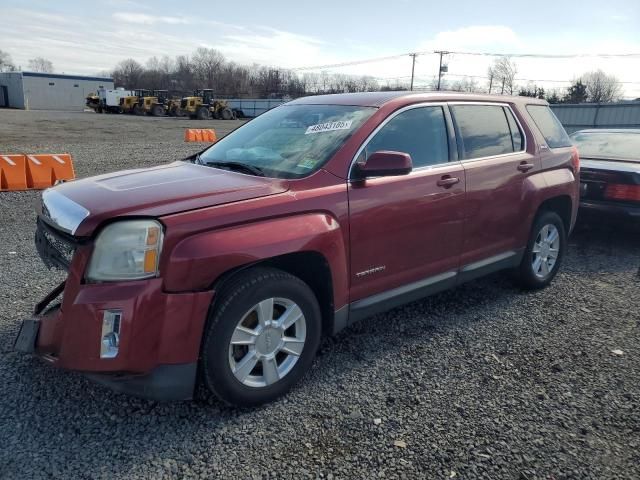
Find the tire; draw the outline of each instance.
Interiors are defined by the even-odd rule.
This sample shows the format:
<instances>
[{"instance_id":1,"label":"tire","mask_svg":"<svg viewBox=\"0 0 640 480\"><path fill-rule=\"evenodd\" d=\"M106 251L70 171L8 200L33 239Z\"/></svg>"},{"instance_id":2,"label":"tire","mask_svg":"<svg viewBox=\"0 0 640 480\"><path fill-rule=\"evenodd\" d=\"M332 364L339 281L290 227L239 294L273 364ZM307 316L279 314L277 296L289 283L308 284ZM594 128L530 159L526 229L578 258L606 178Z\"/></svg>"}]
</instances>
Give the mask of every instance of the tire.
<instances>
[{"instance_id":1,"label":"tire","mask_svg":"<svg viewBox=\"0 0 640 480\"><path fill-rule=\"evenodd\" d=\"M165 115L165 111L164 108L160 105L157 104L152 107L151 112L153 116L163 116Z\"/></svg>"},{"instance_id":2,"label":"tire","mask_svg":"<svg viewBox=\"0 0 640 480\"><path fill-rule=\"evenodd\" d=\"M209 119L209 112L207 108L205 107L201 107L197 110L196 114L196 118L199 120L205 120Z\"/></svg>"},{"instance_id":3,"label":"tire","mask_svg":"<svg viewBox=\"0 0 640 480\"><path fill-rule=\"evenodd\" d=\"M310 367L319 345L321 334L321 315L316 297L308 286L298 278L280 270L268 268L254 268L241 273L222 288L215 307L211 313L205 330L201 356L201 369L203 380L208 389L227 404L243 407L254 406L273 401L291 389L302 377ZM285 312L288 319L297 319L288 326L279 324ZM258 311L266 313L259 316Z\"/></svg>"},{"instance_id":4,"label":"tire","mask_svg":"<svg viewBox=\"0 0 640 480\"><path fill-rule=\"evenodd\" d=\"M221 114L223 120L232 120L233 118L233 112L228 108L223 108Z\"/></svg>"},{"instance_id":5,"label":"tire","mask_svg":"<svg viewBox=\"0 0 640 480\"><path fill-rule=\"evenodd\" d=\"M550 211L541 211L534 221L529 239L520 265L514 272L516 282L523 288L527 290L536 290L546 287L556 275L559 269L566 250L567 239L564 223L557 213ZM551 241L554 232L557 233L557 243ZM555 253L555 259L552 258Z\"/></svg>"},{"instance_id":6,"label":"tire","mask_svg":"<svg viewBox=\"0 0 640 480\"><path fill-rule=\"evenodd\" d=\"M144 115L145 112L144 111L141 106L136 104L133 108L131 112L135 115L141 116L139 115Z\"/></svg>"}]
</instances>

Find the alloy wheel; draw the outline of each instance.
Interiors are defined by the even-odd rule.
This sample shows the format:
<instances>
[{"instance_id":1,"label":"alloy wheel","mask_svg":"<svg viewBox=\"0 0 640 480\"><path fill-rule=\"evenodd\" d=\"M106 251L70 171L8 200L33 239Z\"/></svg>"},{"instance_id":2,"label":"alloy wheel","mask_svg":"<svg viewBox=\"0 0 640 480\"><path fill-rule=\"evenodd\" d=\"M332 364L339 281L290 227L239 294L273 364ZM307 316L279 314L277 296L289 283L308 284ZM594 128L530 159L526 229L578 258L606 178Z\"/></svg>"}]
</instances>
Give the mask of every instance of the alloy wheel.
<instances>
[{"instance_id":1,"label":"alloy wheel","mask_svg":"<svg viewBox=\"0 0 640 480\"><path fill-rule=\"evenodd\" d=\"M560 246L560 235L556 226L552 224L547 224L542 227L537 236L532 249L532 268L536 277L543 279L547 277L553 269L556 263L559 254Z\"/></svg>"},{"instance_id":2,"label":"alloy wheel","mask_svg":"<svg viewBox=\"0 0 640 480\"><path fill-rule=\"evenodd\" d=\"M306 325L305 318L299 306L288 298L268 298L256 304L247 311L234 329L229 346L229 363L231 370L238 381L249 387L266 387L285 377L292 369L297 362L304 348L306 336Z\"/></svg>"}]
</instances>

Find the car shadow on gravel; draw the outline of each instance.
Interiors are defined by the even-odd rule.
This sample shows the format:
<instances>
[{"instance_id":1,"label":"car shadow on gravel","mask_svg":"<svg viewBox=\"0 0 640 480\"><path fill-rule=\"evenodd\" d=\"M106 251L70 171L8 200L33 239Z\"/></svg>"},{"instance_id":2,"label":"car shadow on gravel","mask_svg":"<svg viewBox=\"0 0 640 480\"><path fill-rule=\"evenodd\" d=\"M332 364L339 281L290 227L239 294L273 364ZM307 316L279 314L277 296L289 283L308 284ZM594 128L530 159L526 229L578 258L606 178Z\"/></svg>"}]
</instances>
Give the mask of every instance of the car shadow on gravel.
<instances>
[{"instance_id":1,"label":"car shadow on gravel","mask_svg":"<svg viewBox=\"0 0 640 480\"><path fill-rule=\"evenodd\" d=\"M356 323L337 336L323 340L312 370L290 394L272 404L252 409L229 408L200 388L195 401L163 404L121 395L90 382L78 374L51 368L38 360L13 353L5 353L0 368L0 381L9 386L0 405L1 431L0 473L16 478L29 476L31 463L50 470L49 476L83 477L77 472L104 472L126 476L145 459L159 461L148 472L183 472L203 457L235 455L234 451L250 444L246 433L259 426L261 442L278 442L277 435L291 422L322 426L312 441L330 448L341 443L340 435L348 436L348 432L334 431L336 419L347 425L359 421L359 410L371 402L398 410L415 408L415 389L428 388L413 378L417 386L395 384L408 373L393 363L399 359L426 356L435 364L425 367L426 382L447 382L460 376L448 356L452 350L470 364L486 357L494 369L508 366L511 340L490 336L480 347L470 343L476 334L493 328L497 317L506 316L502 321L513 322L512 330L531 328L531 317L524 323L512 314L524 308L556 308L550 303L535 307L539 301L550 302L555 286L539 292L525 293L513 285L504 273L498 273ZM557 281L565 290L574 279L587 273L602 271L613 273L627 271L631 262L639 263L638 233L617 228L605 229L581 225L572 236L566 262ZM55 443L55 460L41 461L36 448L45 440ZM443 412L445 418L463 415L466 407L452 404L425 407ZM359 381L365 387L368 399L351 397ZM79 465L81 470L68 472L69 465ZM535 364L529 381L537 381ZM482 374L481 382L491 381L491 375ZM401 431L402 426L390 423L391 427ZM550 362L543 368L557 368ZM370 375L380 375L372 383Z\"/></svg>"}]
</instances>

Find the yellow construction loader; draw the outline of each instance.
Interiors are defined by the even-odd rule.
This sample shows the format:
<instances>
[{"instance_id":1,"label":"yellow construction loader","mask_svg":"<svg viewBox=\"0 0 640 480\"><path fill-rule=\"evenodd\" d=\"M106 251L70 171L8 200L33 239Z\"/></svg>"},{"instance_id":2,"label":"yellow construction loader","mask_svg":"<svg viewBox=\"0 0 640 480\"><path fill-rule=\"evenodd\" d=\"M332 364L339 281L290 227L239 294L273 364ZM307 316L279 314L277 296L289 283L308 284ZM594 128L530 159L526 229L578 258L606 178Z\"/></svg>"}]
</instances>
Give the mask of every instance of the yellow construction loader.
<instances>
[{"instance_id":1,"label":"yellow construction loader","mask_svg":"<svg viewBox=\"0 0 640 480\"><path fill-rule=\"evenodd\" d=\"M213 89L201 89L195 91L193 96L186 97L182 98L180 107L185 116L189 116L194 119L205 120L211 118L229 120L235 119L236 117L233 111L229 106L227 100L214 99Z\"/></svg>"},{"instance_id":2,"label":"yellow construction loader","mask_svg":"<svg viewBox=\"0 0 640 480\"><path fill-rule=\"evenodd\" d=\"M126 113L138 115L142 115L145 113L143 109L141 104L144 97L148 95L149 90L143 89L135 89L133 95L124 96L120 100L120 109L122 113Z\"/></svg>"}]
</instances>

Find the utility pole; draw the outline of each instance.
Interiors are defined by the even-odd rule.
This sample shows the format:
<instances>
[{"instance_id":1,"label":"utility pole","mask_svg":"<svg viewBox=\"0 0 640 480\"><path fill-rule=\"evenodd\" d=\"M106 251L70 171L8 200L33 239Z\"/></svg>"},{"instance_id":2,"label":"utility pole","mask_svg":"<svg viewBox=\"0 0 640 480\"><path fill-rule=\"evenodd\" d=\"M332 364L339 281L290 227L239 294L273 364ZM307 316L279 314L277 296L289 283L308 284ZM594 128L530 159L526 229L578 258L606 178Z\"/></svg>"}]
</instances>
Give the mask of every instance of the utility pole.
<instances>
[{"instance_id":1,"label":"utility pole","mask_svg":"<svg viewBox=\"0 0 640 480\"><path fill-rule=\"evenodd\" d=\"M443 55L450 53L447 51L435 51L433 52L439 54L439 66L438 79L437 90L439 91L441 87L441 80L443 71L442 62Z\"/></svg>"},{"instance_id":2,"label":"utility pole","mask_svg":"<svg viewBox=\"0 0 640 480\"><path fill-rule=\"evenodd\" d=\"M412 58L412 68L411 79L410 90L413 91L414 82L414 78L415 64L417 54L415 53L411 53L413 54L409 54Z\"/></svg>"}]
</instances>

